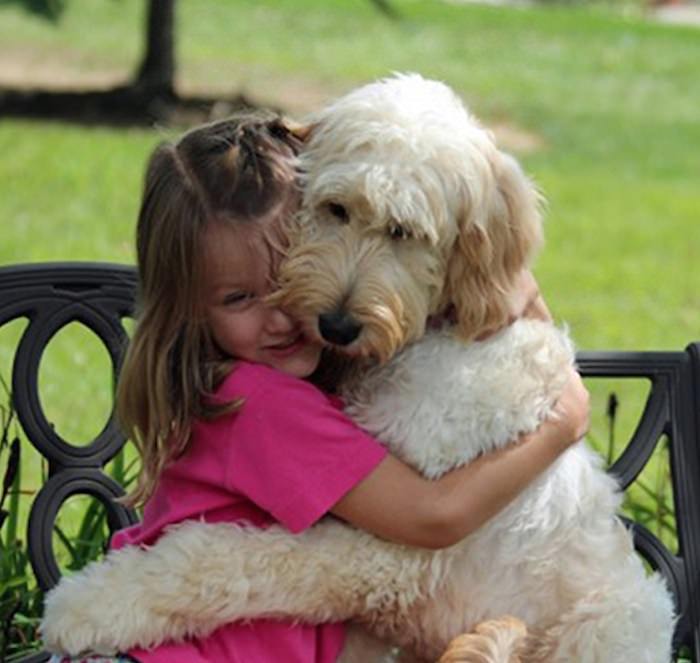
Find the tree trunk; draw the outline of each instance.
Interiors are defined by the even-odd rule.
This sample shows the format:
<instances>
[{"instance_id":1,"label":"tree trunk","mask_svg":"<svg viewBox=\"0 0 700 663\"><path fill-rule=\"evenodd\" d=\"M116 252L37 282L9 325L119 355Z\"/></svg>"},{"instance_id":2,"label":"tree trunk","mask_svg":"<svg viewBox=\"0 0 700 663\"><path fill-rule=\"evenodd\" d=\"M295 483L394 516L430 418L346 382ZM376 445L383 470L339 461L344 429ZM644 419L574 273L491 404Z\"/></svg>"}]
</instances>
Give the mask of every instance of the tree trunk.
<instances>
[{"instance_id":1,"label":"tree trunk","mask_svg":"<svg viewBox=\"0 0 700 663\"><path fill-rule=\"evenodd\" d=\"M134 86L139 92L153 98L166 99L175 99L174 79L175 71L174 36L175 0L148 0L145 54L135 79Z\"/></svg>"},{"instance_id":2,"label":"tree trunk","mask_svg":"<svg viewBox=\"0 0 700 663\"><path fill-rule=\"evenodd\" d=\"M372 4L382 13L386 16L391 19L396 20L400 19L400 15L390 2L390 0L371 0Z\"/></svg>"}]
</instances>

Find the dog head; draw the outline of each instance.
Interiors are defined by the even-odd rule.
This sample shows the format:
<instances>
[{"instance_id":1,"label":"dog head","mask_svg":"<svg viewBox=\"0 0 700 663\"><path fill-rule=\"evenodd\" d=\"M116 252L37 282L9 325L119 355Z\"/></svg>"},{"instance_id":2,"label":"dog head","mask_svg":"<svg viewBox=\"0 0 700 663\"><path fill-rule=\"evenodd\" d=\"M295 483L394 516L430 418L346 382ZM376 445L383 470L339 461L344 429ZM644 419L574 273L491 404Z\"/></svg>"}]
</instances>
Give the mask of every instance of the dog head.
<instances>
[{"instance_id":1,"label":"dog head","mask_svg":"<svg viewBox=\"0 0 700 663\"><path fill-rule=\"evenodd\" d=\"M280 287L274 301L304 321L311 334L353 356L371 356L382 361L423 334L429 316L455 311L455 333L465 340L508 319L508 293L517 273L526 266L541 235L537 193L513 159L497 150L489 133L479 126L448 86L413 75L398 75L358 89L327 107L313 119L313 127L301 159L304 188L302 208L290 232L291 249L278 274Z\"/></svg>"}]
</instances>

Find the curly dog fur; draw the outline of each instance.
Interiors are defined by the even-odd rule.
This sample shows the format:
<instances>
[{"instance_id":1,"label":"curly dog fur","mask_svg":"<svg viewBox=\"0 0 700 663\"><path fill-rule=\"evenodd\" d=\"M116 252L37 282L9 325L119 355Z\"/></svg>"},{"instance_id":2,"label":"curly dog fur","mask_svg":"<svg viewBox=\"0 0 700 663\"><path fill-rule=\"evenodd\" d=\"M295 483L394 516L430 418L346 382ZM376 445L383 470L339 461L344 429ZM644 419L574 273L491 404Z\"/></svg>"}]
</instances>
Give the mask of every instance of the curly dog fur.
<instances>
[{"instance_id":1,"label":"curly dog fur","mask_svg":"<svg viewBox=\"0 0 700 663\"><path fill-rule=\"evenodd\" d=\"M501 152L449 88L414 74L375 82L342 98L317 115L302 162L305 180L303 209L293 230L290 256L281 268L279 301L302 319L310 332L362 363L360 375L343 386L348 413L403 460L433 478L533 429L550 413L575 354L566 333L544 322L519 321L482 341L473 341L485 329L499 328L507 319L508 295L518 272L529 265L541 241L540 197L515 160ZM329 518L296 537L278 527L257 531L226 524L185 523L169 532L150 550L125 549L65 580L47 597L43 631L46 644L55 651L110 651L208 633L223 623L243 617L280 616L316 621L353 619L364 628L352 628L343 661L392 660L394 646L402 647L404 659L451 662L666 663L670 658L674 618L671 597L658 575L647 575L633 548L631 538L615 516L620 502L618 487L583 441L573 447L501 513L456 546L435 552L391 544ZM425 332L430 318L444 321L442 328ZM99 599L109 594L112 608Z\"/></svg>"}]
</instances>

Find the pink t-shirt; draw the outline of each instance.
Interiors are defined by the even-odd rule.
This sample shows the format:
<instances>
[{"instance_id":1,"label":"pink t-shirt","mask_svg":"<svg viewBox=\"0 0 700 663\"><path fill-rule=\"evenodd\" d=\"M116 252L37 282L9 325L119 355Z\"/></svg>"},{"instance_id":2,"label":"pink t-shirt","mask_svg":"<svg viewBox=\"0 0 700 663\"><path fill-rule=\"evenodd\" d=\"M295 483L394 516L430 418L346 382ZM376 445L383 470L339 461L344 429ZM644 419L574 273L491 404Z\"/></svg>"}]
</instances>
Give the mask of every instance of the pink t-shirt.
<instances>
[{"instance_id":1,"label":"pink t-shirt","mask_svg":"<svg viewBox=\"0 0 700 663\"><path fill-rule=\"evenodd\" d=\"M312 525L384 458L387 451L343 414L341 402L306 382L262 365L240 362L217 390L217 396L228 401L242 397L245 401L239 411L208 422L196 422L188 451L164 470L156 491L146 506L142 523L114 534L111 547L154 543L168 525L192 518L212 522L244 522L263 528L277 521L296 534ZM204 639L193 639L184 643L163 645L152 650L134 649L128 653L143 663L335 663L344 642L343 624L304 625L268 620L228 624Z\"/></svg>"}]
</instances>

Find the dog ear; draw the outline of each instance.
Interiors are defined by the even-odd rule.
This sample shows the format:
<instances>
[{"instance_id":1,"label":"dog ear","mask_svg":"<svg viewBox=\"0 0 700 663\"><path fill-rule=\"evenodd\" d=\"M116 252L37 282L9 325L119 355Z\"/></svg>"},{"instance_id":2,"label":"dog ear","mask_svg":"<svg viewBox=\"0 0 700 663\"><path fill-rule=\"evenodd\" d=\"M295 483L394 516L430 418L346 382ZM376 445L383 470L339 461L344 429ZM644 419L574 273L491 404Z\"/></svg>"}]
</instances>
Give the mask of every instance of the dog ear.
<instances>
[{"instance_id":1,"label":"dog ear","mask_svg":"<svg viewBox=\"0 0 700 663\"><path fill-rule=\"evenodd\" d=\"M316 125L312 124L304 124L285 118L285 127L294 137L303 143L306 143L310 137Z\"/></svg>"},{"instance_id":2,"label":"dog ear","mask_svg":"<svg viewBox=\"0 0 700 663\"><path fill-rule=\"evenodd\" d=\"M476 193L473 180L466 182L464 206L458 222L458 236L448 261L446 291L443 296L444 309L451 305L455 312L457 333L463 340L470 340L488 331L496 330L507 323L511 315L509 297L518 273L528 266L542 242L541 197L513 157L494 149L486 158L488 165L484 170Z\"/></svg>"}]
</instances>

